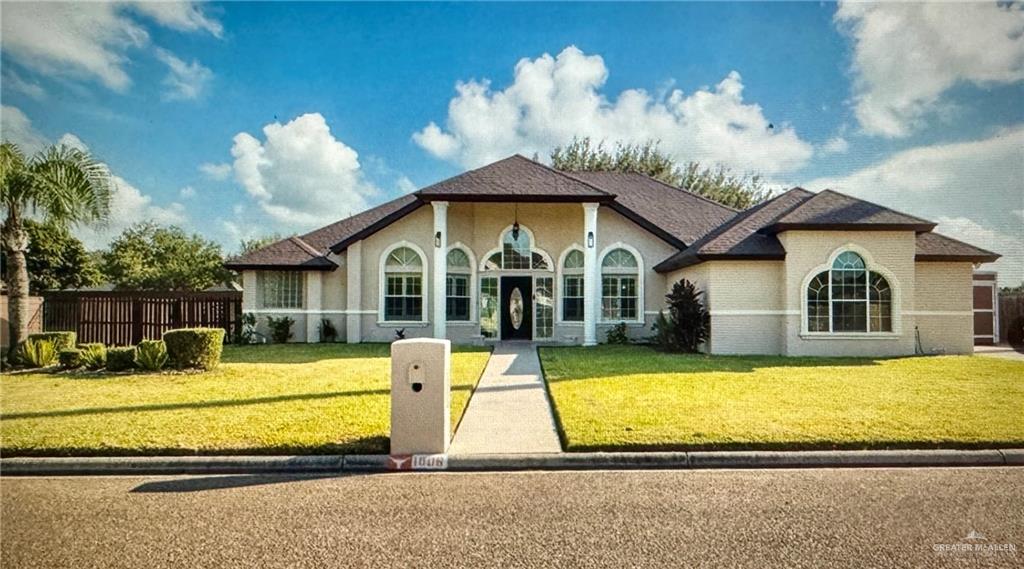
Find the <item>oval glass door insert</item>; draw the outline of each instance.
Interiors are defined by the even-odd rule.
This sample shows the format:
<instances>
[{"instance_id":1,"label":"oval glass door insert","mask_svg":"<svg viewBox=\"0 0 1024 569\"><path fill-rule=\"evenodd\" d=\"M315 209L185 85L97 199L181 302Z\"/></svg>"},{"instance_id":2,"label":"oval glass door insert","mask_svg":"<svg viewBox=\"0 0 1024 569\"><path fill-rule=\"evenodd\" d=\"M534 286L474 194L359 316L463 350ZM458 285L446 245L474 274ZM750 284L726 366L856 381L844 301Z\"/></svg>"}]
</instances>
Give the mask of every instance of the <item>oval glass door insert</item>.
<instances>
[{"instance_id":1,"label":"oval glass door insert","mask_svg":"<svg viewBox=\"0 0 1024 569\"><path fill-rule=\"evenodd\" d=\"M510 295L509 310L510 321L514 330L519 330L523 322L524 308L523 297L520 289L517 287L513 289Z\"/></svg>"}]
</instances>

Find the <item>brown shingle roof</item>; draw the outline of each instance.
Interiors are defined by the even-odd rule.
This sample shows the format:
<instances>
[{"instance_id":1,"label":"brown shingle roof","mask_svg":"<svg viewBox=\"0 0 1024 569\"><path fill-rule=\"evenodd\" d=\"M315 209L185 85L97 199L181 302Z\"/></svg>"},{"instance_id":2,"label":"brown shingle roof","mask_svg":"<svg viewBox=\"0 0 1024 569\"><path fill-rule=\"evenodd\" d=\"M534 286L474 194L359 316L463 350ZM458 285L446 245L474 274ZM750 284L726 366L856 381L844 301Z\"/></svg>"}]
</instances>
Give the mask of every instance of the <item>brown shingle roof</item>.
<instances>
[{"instance_id":1,"label":"brown shingle roof","mask_svg":"<svg viewBox=\"0 0 1024 569\"><path fill-rule=\"evenodd\" d=\"M611 200L615 196L518 154L510 157L431 185L415 193L424 200L469 201L563 201L572 202L593 201L602 202Z\"/></svg>"},{"instance_id":2,"label":"brown shingle roof","mask_svg":"<svg viewBox=\"0 0 1024 569\"><path fill-rule=\"evenodd\" d=\"M236 270L272 269L284 267L301 270L333 270L338 267L334 262L328 259L301 238L296 236L291 236L226 262L225 267Z\"/></svg>"},{"instance_id":3,"label":"brown shingle roof","mask_svg":"<svg viewBox=\"0 0 1024 569\"><path fill-rule=\"evenodd\" d=\"M1000 255L936 233L918 233L916 240L916 248L915 261L966 261L980 263L997 261Z\"/></svg>"},{"instance_id":4,"label":"brown shingle roof","mask_svg":"<svg viewBox=\"0 0 1024 569\"><path fill-rule=\"evenodd\" d=\"M767 231L774 233L788 230L811 229L854 230L914 230L920 232L930 231L936 225L932 222L899 212L880 205L862 200L830 190L823 190L777 220Z\"/></svg>"},{"instance_id":5,"label":"brown shingle roof","mask_svg":"<svg viewBox=\"0 0 1024 569\"><path fill-rule=\"evenodd\" d=\"M681 248L692 243L737 214L737 211L685 190L668 185L645 175L633 173L603 172L572 172L568 174L602 190L616 195L616 199L609 206L655 233L666 233L661 237Z\"/></svg>"}]
</instances>

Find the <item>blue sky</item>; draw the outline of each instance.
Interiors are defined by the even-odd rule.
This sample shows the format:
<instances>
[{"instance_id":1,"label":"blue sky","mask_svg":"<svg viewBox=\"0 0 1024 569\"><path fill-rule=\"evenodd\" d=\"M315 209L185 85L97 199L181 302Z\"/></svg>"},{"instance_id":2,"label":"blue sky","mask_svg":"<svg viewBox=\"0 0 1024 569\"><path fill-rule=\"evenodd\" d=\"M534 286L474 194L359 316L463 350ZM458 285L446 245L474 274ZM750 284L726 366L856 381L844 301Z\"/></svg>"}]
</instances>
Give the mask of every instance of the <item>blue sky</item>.
<instances>
[{"instance_id":1,"label":"blue sky","mask_svg":"<svg viewBox=\"0 0 1024 569\"><path fill-rule=\"evenodd\" d=\"M90 246L101 246L128 223L149 218L199 232L233 250L240 238L275 232L302 232L406 192L514 152L542 155L577 133L611 141L656 139L678 159L723 164L739 172L759 172L778 187L834 188L939 221L941 231L1006 254L997 267L1010 282L1024 279L1024 15L1019 5L899 5L793 3L591 4L439 4L164 3L156 4L2 4L3 136L31 148L58 141L84 145L107 163L120 180L118 215L105 230L77 230Z\"/></svg>"}]
</instances>

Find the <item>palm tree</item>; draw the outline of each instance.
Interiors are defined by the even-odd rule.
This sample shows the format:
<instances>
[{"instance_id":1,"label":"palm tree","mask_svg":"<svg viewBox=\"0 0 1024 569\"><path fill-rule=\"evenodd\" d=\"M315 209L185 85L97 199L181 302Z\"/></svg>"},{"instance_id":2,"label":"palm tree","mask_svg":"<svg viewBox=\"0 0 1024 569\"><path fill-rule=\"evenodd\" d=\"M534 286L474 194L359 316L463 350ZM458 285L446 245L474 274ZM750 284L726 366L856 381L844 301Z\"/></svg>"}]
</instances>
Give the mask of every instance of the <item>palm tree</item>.
<instances>
[{"instance_id":1,"label":"palm tree","mask_svg":"<svg viewBox=\"0 0 1024 569\"><path fill-rule=\"evenodd\" d=\"M6 216L0 235L4 252L7 256L7 282L9 298L10 347L16 346L26 337L27 330L29 282L26 264L26 251L30 240L23 224L26 216L42 218L61 227L82 223L104 223L109 215L111 198L116 186L106 165L96 160L86 151L62 145L49 147L28 160L15 144L4 142L0 146L0 200Z\"/></svg>"}]
</instances>

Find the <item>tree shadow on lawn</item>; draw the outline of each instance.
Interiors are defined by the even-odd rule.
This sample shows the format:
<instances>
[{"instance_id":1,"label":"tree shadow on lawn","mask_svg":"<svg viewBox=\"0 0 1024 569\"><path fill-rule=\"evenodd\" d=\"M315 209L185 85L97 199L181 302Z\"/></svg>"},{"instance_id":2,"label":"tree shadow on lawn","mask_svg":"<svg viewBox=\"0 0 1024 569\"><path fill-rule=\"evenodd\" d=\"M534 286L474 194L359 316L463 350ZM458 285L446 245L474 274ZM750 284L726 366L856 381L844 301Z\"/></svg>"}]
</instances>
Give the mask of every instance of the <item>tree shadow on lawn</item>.
<instances>
[{"instance_id":1,"label":"tree shadow on lawn","mask_svg":"<svg viewBox=\"0 0 1024 569\"><path fill-rule=\"evenodd\" d=\"M308 455L333 455L388 454L390 446L390 438L386 435L367 435L343 441L308 444L286 444L252 447L209 448L157 447L60 447L8 448L0 449L0 453L4 458L15 457L149 457L157 461L162 457L203 456L277 456L286 457Z\"/></svg>"},{"instance_id":2,"label":"tree shadow on lawn","mask_svg":"<svg viewBox=\"0 0 1024 569\"><path fill-rule=\"evenodd\" d=\"M390 395L390 389L375 389L371 390L342 391L315 393L305 393L243 399L229 399L141 405L117 407L97 407L0 414L0 421L24 419L65 417L99 414L105 414L213 408L268 404L297 401L305 401L371 395ZM473 385L452 386L452 391L472 391Z\"/></svg>"},{"instance_id":3,"label":"tree shadow on lawn","mask_svg":"<svg viewBox=\"0 0 1024 569\"><path fill-rule=\"evenodd\" d=\"M289 475L273 474L239 475L217 475L183 478L143 483L129 491L132 493L184 493L247 487L318 480L350 476L352 473L337 473L335 474L293 474Z\"/></svg>"},{"instance_id":4,"label":"tree shadow on lawn","mask_svg":"<svg viewBox=\"0 0 1024 569\"><path fill-rule=\"evenodd\" d=\"M625 346L592 348L572 347L540 347L541 361L546 380L552 383L640 374L647 375L670 374L679 375L717 373L750 373L771 368L806 368L810 367L835 368L879 366L884 361L898 358L758 356L738 356L665 353L646 346ZM558 366L566 368L566 374L555 374L551 371Z\"/></svg>"},{"instance_id":5,"label":"tree shadow on lawn","mask_svg":"<svg viewBox=\"0 0 1024 569\"><path fill-rule=\"evenodd\" d=\"M364 343L356 344L334 343L308 344L286 344L226 345L223 353L222 362L229 364L302 364L338 359L359 359L390 358L390 343ZM490 347L472 346L452 346L452 353L491 352Z\"/></svg>"}]
</instances>

